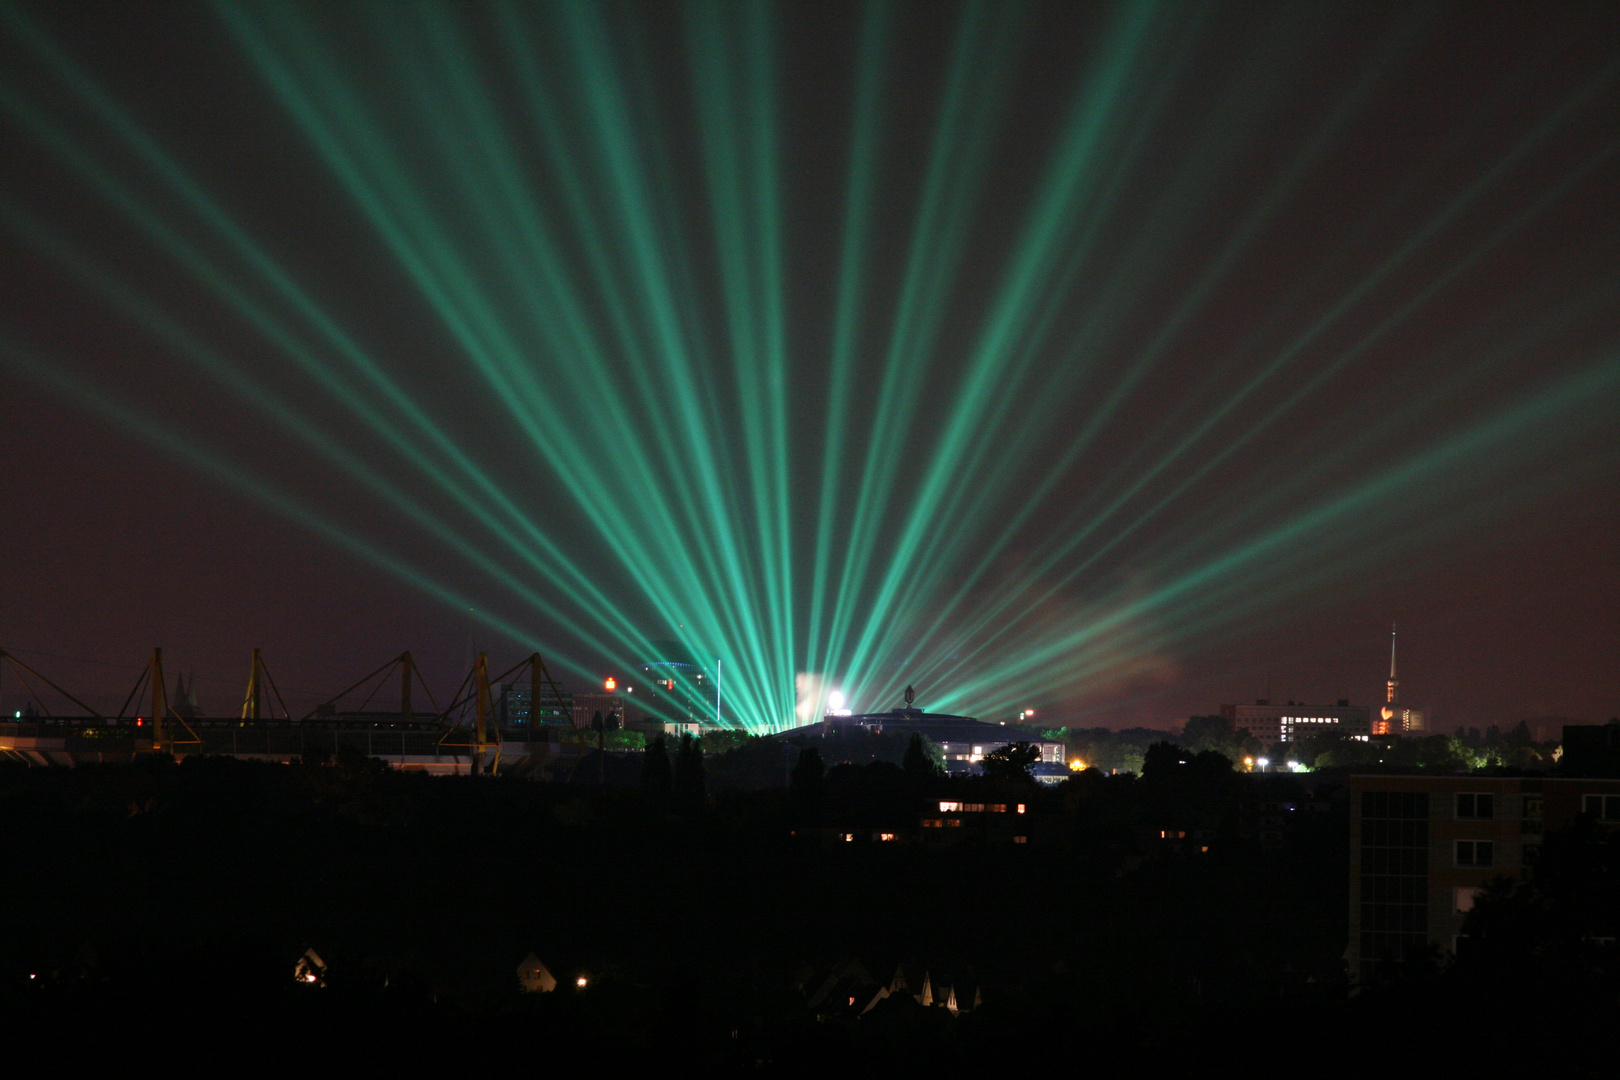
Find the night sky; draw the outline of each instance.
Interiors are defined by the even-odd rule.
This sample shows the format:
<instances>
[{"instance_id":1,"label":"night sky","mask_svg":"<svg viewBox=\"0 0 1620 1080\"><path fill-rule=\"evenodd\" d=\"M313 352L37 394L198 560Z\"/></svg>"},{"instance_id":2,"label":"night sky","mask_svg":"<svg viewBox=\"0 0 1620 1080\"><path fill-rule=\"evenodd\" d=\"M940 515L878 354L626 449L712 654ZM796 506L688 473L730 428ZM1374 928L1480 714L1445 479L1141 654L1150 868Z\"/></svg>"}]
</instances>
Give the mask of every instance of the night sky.
<instances>
[{"instance_id":1,"label":"night sky","mask_svg":"<svg viewBox=\"0 0 1620 1080\"><path fill-rule=\"evenodd\" d=\"M779 725L836 686L861 710L893 707L909 683L923 707L1002 720L1027 707L1054 724L1166 726L1245 698L1379 702L1398 623L1403 703L1428 709L1437 729L1555 717L1600 723L1620 709L1620 5L1594 4L1315 4L840 5L9 4L0 9L0 646L104 710L116 709L156 645L213 714L236 711L257 646L296 716L406 648L445 698L481 650L499 672L536 647L562 681L582 689L669 639L724 668L732 722ZM0 674L0 708L25 703L11 671Z\"/></svg>"}]
</instances>

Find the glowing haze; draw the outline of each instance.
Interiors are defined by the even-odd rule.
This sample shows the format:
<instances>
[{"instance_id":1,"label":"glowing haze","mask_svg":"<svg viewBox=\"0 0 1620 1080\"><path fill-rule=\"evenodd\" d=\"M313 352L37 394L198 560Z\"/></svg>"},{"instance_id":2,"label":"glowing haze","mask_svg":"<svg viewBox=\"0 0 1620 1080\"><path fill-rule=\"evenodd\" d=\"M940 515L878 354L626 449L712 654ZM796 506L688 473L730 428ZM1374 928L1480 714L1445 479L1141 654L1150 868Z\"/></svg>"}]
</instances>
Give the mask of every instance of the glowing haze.
<instances>
[{"instance_id":1,"label":"glowing haze","mask_svg":"<svg viewBox=\"0 0 1620 1080\"><path fill-rule=\"evenodd\" d=\"M13 251L0 347L6 383L60 430L88 424L145 470L159 453L236 516L258 506L275 537L311 536L335 565L400 586L495 649L540 649L554 667L588 679L633 670L667 639L724 671L724 720L759 730L813 719L837 690L855 711L895 707L908 683L931 711L1096 722L1201 670L1202 694L1260 688L1267 674L1309 667L1362 701L1378 690L1384 625L1452 640L1479 609L1423 587L1426 575L1490 575L1519 549L1563 546L1572 564L1533 571L1599 598L1573 617L1599 627L1615 602L1614 552L1583 538L1613 525L1620 398L1616 18L1598 8L1481 16L1465 41L1452 31L1472 8L1355 12L1338 5L859 5L253 4L153 10L5 6L0 94L7 151L0 221ZM73 646L45 610L113 554L72 546L84 563L46 568L40 540L13 536L5 560L29 578L0 648L138 653L167 623L86 626ZM72 501L72 457L40 447L43 419L26 433L34 514ZM243 650L265 631L220 603L188 622ZM1610 707L1579 671L1559 675L1574 696L1524 702L1525 711ZM164 498L110 495L129 517L163 513ZM370 653L307 674L340 686ZM393 610L379 583L349 623ZM1211 680L1210 656L1242 673Z\"/></svg>"}]
</instances>

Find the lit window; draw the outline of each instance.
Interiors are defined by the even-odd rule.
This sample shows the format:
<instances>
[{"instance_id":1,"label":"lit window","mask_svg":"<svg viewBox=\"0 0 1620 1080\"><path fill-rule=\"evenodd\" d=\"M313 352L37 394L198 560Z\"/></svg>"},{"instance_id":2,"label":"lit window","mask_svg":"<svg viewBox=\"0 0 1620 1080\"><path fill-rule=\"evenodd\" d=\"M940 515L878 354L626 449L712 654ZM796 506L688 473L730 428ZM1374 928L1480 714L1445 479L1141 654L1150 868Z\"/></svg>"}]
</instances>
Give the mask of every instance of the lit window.
<instances>
[{"instance_id":1,"label":"lit window","mask_svg":"<svg viewBox=\"0 0 1620 1080\"><path fill-rule=\"evenodd\" d=\"M880 841L887 842L896 840L896 834L891 832L879 833Z\"/></svg>"},{"instance_id":2,"label":"lit window","mask_svg":"<svg viewBox=\"0 0 1620 1080\"><path fill-rule=\"evenodd\" d=\"M940 801L939 806L940 812L959 812L961 809L961 803L954 801Z\"/></svg>"},{"instance_id":3,"label":"lit window","mask_svg":"<svg viewBox=\"0 0 1620 1080\"><path fill-rule=\"evenodd\" d=\"M1012 841L1016 844L1027 844L1027 836L1015 836Z\"/></svg>"},{"instance_id":4,"label":"lit window","mask_svg":"<svg viewBox=\"0 0 1620 1080\"><path fill-rule=\"evenodd\" d=\"M1019 814L1024 814L1026 811L1026 805L1021 803L1017 804L1016 811Z\"/></svg>"},{"instance_id":5,"label":"lit window","mask_svg":"<svg viewBox=\"0 0 1620 1080\"><path fill-rule=\"evenodd\" d=\"M1459 867L1489 868L1493 865L1494 845L1493 841L1467 840L1458 840L1455 847L1456 857L1455 863Z\"/></svg>"}]
</instances>

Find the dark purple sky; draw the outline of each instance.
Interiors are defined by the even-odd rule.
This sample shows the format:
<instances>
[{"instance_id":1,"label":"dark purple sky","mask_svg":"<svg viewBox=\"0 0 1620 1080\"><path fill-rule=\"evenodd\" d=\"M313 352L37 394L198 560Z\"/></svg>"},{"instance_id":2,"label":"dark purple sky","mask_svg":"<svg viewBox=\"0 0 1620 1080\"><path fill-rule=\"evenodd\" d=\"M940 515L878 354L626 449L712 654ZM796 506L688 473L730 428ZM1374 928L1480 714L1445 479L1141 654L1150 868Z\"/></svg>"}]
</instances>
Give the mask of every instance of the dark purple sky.
<instances>
[{"instance_id":1,"label":"dark purple sky","mask_svg":"<svg viewBox=\"0 0 1620 1080\"><path fill-rule=\"evenodd\" d=\"M874 695L914 678L989 719L1028 703L1058 723L1164 726L1248 697L1378 701L1398 621L1403 695L1445 728L1560 716L1593 723L1620 713L1620 12L1614 4L1280 5L1170 5L1133 25L1127 9L900 6L882 34L869 222L857 262L861 302L847 410L831 422L833 351L865 8L785 4L770 23L783 333L793 618L802 629L823 483L843 519L866 499L882 528L857 593L874 596L931 465L947 460L975 502L925 508L926 533L951 543L905 578L916 597L869 666ZM613 489L590 491L539 457L446 318L248 54L243 24L288 58L313 41L329 56L300 75L318 116L339 106L317 90L327 74L377 111L373 135L465 262L500 324L520 327L527 275L503 271L432 126L455 84L445 57L464 54L485 91L489 133L523 163L519 190L556 229L588 323L605 340L616 298L650 339L651 307L631 271L642 240L685 291L677 321L704 379L719 458L743 475L752 454L727 314L742 309L724 281L721 195L730 165L705 142L690 12L667 4L588 9L609 65L600 85L562 30L531 10L521 46L478 4L403 10L385 25L348 4L249 8L241 26L203 6L17 4L0 23L0 451L0 646L106 710L117 707L155 644L218 714L238 709L254 646L298 713L407 647L445 695L481 649L500 670L537 646L575 687L626 660L591 606L474 527L471 544L556 603L542 613L263 411L266 396L446 520L462 512L442 484L363 427L353 397L331 394L289 359L289 340L331 350L242 253L251 249L319 305L647 638L674 637L644 565L628 565L591 521L590 501L635 489L618 450L670 423L671 399L638 392L630 358L530 352L570 441L590 448ZM548 112L604 209L598 229L621 290L591 283L582 225L563 209L561 172L518 88L517 54L530 55L555 93ZM989 389L968 393L975 358L1057 178L1071 183ZM646 168L650 231L640 237L614 220L610 178L592 169L616 138ZM862 455L885 430L898 431L881 486L819 471L829 441ZM570 364L611 368L631 421L615 429L569 378ZM688 554L706 545L637 503L618 536ZM941 289L928 334L905 323L907 259L917 250ZM200 343L260 389L247 394L184 358L177 334ZM915 412L902 422L876 404L886 365L900 363ZM933 617L960 627L1006 596L1030 598L959 640L917 629ZM1093 139L1065 174L1061 154L1088 93L1097 107ZM595 128L585 102L605 84L630 122L623 133ZM221 290L228 279L293 337L266 335ZM746 496L730 526L747 551L762 529ZM939 432L961 400L975 438L947 445ZM233 249L198 198L206 197L250 245ZM0 672L0 708L24 703L11 671ZM721 8L722 40L745 41L733 8ZM176 253L184 245L212 261L204 273ZM715 604L764 605L714 588ZM1019 408L997 413L997 379Z\"/></svg>"}]
</instances>

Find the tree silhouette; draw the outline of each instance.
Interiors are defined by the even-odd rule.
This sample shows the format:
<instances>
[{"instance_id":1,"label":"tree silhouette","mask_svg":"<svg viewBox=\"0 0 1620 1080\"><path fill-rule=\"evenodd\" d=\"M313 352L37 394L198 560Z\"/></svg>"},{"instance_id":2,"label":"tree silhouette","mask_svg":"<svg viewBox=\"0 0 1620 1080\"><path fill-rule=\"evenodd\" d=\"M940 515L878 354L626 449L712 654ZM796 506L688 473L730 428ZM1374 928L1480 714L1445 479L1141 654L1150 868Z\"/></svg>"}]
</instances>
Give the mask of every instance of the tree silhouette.
<instances>
[{"instance_id":1,"label":"tree silhouette","mask_svg":"<svg viewBox=\"0 0 1620 1080\"><path fill-rule=\"evenodd\" d=\"M701 744L689 734L682 734L672 777L672 794L677 805L689 809L697 809L703 807L706 796L706 781Z\"/></svg>"},{"instance_id":2,"label":"tree silhouette","mask_svg":"<svg viewBox=\"0 0 1620 1080\"><path fill-rule=\"evenodd\" d=\"M802 748L791 774L791 782L793 790L803 792L813 791L819 794L824 781L825 767L818 749L813 746Z\"/></svg>"},{"instance_id":3,"label":"tree silhouette","mask_svg":"<svg viewBox=\"0 0 1620 1080\"><path fill-rule=\"evenodd\" d=\"M1032 781L1030 767L1040 758L1039 748L1026 741L1018 741L994 749L984 756L980 763L985 775L994 779L1013 781Z\"/></svg>"},{"instance_id":4,"label":"tree silhouette","mask_svg":"<svg viewBox=\"0 0 1620 1080\"><path fill-rule=\"evenodd\" d=\"M1241 729L1229 718L1217 715L1191 716L1183 727L1180 739L1181 745L1194 752L1216 751L1233 760L1240 760L1246 756L1252 756L1261 752L1261 743L1245 730Z\"/></svg>"},{"instance_id":5,"label":"tree silhouette","mask_svg":"<svg viewBox=\"0 0 1620 1080\"><path fill-rule=\"evenodd\" d=\"M795 814L802 822L809 823L820 815L825 799L825 767L818 748L812 746L801 748L790 778L790 798Z\"/></svg>"},{"instance_id":6,"label":"tree silhouette","mask_svg":"<svg viewBox=\"0 0 1620 1080\"><path fill-rule=\"evenodd\" d=\"M1143 775L1144 779L1165 779L1172 775L1181 767L1188 763L1189 755L1177 744L1167 741L1158 741L1149 746L1144 756Z\"/></svg>"},{"instance_id":7,"label":"tree silhouette","mask_svg":"<svg viewBox=\"0 0 1620 1080\"><path fill-rule=\"evenodd\" d=\"M939 776L942 772L930 753L922 735L914 732L911 736L902 763L902 768L909 783L914 787L919 786Z\"/></svg>"},{"instance_id":8,"label":"tree silhouette","mask_svg":"<svg viewBox=\"0 0 1620 1080\"><path fill-rule=\"evenodd\" d=\"M643 793L656 802L663 803L670 799L672 791L672 778L671 765L665 740L662 736L658 736L644 752L643 763L640 784Z\"/></svg>"}]
</instances>

